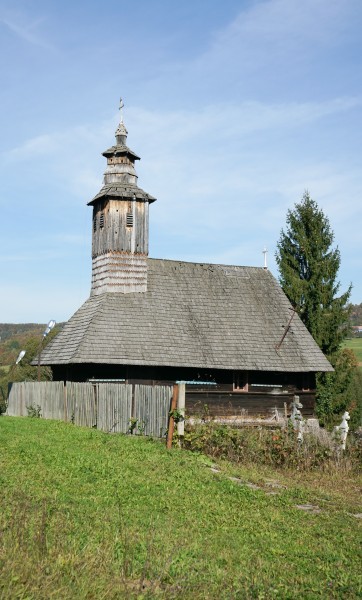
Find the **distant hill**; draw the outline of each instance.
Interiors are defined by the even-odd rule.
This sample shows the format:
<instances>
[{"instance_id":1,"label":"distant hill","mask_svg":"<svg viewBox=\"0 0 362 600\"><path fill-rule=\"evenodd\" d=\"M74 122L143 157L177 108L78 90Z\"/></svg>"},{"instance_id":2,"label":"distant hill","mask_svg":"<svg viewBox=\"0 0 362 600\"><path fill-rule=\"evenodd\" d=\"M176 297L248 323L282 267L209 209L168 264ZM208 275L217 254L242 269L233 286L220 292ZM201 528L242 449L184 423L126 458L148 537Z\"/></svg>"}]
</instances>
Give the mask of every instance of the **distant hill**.
<instances>
[{"instance_id":1,"label":"distant hill","mask_svg":"<svg viewBox=\"0 0 362 600\"><path fill-rule=\"evenodd\" d=\"M47 324L26 323L16 324L0 323L0 342L3 342L14 336L26 334L30 334L30 333L34 335L41 334L45 328Z\"/></svg>"},{"instance_id":2,"label":"distant hill","mask_svg":"<svg viewBox=\"0 0 362 600\"><path fill-rule=\"evenodd\" d=\"M40 341L42 334L46 328L46 324L26 323L16 324L0 323L0 367L10 365L14 363L20 351L26 347L29 341L38 339ZM63 327L64 323L57 323L57 329L58 329Z\"/></svg>"},{"instance_id":3,"label":"distant hill","mask_svg":"<svg viewBox=\"0 0 362 600\"><path fill-rule=\"evenodd\" d=\"M355 304L355 305L351 304L351 325L354 326L362 325L362 303L358 304L360 305Z\"/></svg>"}]
</instances>

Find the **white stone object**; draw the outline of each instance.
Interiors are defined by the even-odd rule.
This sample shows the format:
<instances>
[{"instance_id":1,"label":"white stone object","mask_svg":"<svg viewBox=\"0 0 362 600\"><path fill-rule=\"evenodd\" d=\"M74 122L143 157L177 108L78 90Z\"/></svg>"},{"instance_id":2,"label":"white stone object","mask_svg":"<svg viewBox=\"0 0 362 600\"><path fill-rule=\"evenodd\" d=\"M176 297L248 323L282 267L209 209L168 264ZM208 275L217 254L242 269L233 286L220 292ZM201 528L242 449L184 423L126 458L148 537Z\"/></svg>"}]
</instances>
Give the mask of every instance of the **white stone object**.
<instances>
[{"instance_id":1,"label":"white stone object","mask_svg":"<svg viewBox=\"0 0 362 600\"><path fill-rule=\"evenodd\" d=\"M343 415L341 424L335 427L334 430L335 436L338 437L338 441L340 442L340 446L342 450L345 450L346 446L346 442L347 436L349 429L348 420L350 420L350 416L348 411L346 411Z\"/></svg>"},{"instance_id":2,"label":"white stone object","mask_svg":"<svg viewBox=\"0 0 362 600\"><path fill-rule=\"evenodd\" d=\"M291 415L290 419L293 425L293 427L297 434L297 438L298 442L303 443L304 425L304 421L300 409L304 407L299 400L299 396L295 395L291 407Z\"/></svg>"}]
</instances>

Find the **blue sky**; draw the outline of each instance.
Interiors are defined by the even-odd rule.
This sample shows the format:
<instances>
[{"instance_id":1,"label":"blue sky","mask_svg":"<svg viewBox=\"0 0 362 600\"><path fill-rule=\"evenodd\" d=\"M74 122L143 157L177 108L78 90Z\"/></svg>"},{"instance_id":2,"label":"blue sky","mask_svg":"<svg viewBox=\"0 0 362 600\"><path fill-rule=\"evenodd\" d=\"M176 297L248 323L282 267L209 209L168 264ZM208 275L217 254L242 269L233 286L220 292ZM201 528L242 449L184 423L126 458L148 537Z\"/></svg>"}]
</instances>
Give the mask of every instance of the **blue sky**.
<instances>
[{"instance_id":1,"label":"blue sky","mask_svg":"<svg viewBox=\"0 0 362 600\"><path fill-rule=\"evenodd\" d=\"M0 119L1 243L0 262L0 322L42 322L67 320L89 295L91 263L91 208L86 205L101 187L106 160L100 154L113 143L120 95L125 101L124 118L129 133L128 144L142 159L137 165L140 186L159 200L150 209L150 255L154 257L244 265L263 266L263 246L268 247L268 266L277 277L274 254L287 211L300 200L306 188L329 218L341 256L341 293L353 282L352 302L362 303L361 211L362 183L362 5L361 0L184 0L91 1L79 0L0 0Z\"/></svg>"}]
</instances>

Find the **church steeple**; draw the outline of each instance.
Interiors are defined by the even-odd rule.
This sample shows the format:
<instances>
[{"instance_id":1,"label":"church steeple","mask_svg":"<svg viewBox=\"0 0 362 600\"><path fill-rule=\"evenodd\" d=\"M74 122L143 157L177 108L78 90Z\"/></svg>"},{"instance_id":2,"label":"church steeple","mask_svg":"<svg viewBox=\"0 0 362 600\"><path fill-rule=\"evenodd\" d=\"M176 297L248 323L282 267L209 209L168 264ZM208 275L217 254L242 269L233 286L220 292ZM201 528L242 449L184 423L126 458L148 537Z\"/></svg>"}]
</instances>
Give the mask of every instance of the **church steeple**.
<instances>
[{"instance_id":1,"label":"church steeple","mask_svg":"<svg viewBox=\"0 0 362 600\"><path fill-rule=\"evenodd\" d=\"M102 153L107 159L107 167L104 174L104 184L99 193L88 204L93 206L92 263L92 294L99 294L107 292L115 292L126 293L147 291L148 222L148 207L156 199L138 187L134 162L140 158L126 145L128 132L124 124L122 110L124 105L121 98L120 109L120 122L115 133L116 144Z\"/></svg>"}]
</instances>

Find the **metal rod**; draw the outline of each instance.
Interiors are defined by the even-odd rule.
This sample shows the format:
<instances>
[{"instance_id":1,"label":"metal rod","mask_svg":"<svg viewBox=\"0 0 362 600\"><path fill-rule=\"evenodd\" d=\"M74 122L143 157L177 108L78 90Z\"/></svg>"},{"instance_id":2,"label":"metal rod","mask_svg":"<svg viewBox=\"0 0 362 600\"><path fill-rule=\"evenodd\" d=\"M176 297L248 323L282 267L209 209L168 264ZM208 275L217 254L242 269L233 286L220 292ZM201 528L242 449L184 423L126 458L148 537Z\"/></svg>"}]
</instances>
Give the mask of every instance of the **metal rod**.
<instances>
[{"instance_id":1,"label":"metal rod","mask_svg":"<svg viewBox=\"0 0 362 600\"><path fill-rule=\"evenodd\" d=\"M40 381L40 365L42 348L44 337L43 335L42 338L38 348L38 357L37 374L37 379L39 383Z\"/></svg>"},{"instance_id":2,"label":"metal rod","mask_svg":"<svg viewBox=\"0 0 362 600\"><path fill-rule=\"evenodd\" d=\"M291 310L293 311L288 323L286 327L282 337L280 341L275 347L275 348L277 352L280 348L289 330L293 319L297 311L296 308L292 308Z\"/></svg>"}]
</instances>

